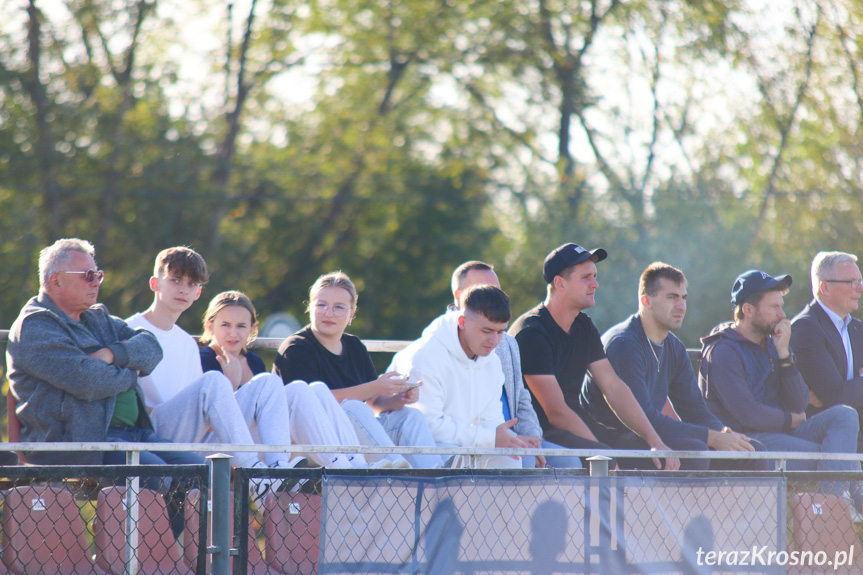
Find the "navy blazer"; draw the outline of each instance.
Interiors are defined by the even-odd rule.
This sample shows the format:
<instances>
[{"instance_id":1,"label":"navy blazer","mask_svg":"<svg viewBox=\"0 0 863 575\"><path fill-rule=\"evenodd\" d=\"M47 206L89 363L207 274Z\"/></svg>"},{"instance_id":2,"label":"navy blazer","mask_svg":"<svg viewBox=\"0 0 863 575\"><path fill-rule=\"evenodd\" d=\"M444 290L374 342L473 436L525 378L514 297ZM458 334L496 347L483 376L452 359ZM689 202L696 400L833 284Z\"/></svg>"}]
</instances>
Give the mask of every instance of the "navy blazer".
<instances>
[{"instance_id":1,"label":"navy blazer","mask_svg":"<svg viewBox=\"0 0 863 575\"><path fill-rule=\"evenodd\" d=\"M838 331L830 318L817 301L813 300L792 320L791 348L796 356L799 370L809 387L826 407L844 403L856 408L863 408L863 379L860 375L860 371L863 366L863 322L853 317L848 327L853 357L853 378L847 381L847 360L844 346Z\"/></svg>"}]
</instances>

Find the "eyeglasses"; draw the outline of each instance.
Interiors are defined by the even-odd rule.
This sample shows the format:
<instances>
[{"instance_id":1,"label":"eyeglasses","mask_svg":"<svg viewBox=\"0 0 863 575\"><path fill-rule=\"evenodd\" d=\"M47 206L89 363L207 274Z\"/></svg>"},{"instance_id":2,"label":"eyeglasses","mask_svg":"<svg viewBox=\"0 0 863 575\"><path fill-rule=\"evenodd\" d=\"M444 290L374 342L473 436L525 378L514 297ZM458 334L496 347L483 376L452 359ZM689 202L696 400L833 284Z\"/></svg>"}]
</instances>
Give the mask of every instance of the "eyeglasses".
<instances>
[{"instance_id":1,"label":"eyeglasses","mask_svg":"<svg viewBox=\"0 0 863 575\"><path fill-rule=\"evenodd\" d=\"M350 308L342 305L337 304L332 306L322 302L319 302L314 305L315 312L321 315L326 315L327 311L331 311L334 316L338 317L342 317L346 315Z\"/></svg>"},{"instance_id":2,"label":"eyeglasses","mask_svg":"<svg viewBox=\"0 0 863 575\"><path fill-rule=\"evenodd\" d=\"M84 271L60 271L55 273L66 274L81 274L86 283L92 283L96 280L100 285L104 280L104 271L100 270L95 270L92 269Z\"/></svg>"},{"instance_id":3,"label":"eyeglasses","mask_svg":"<svg viewBox=\"0 0 863 575\"><path fill-rule=\"evenodd\" d=\"M822 280L829 283L844 283L849 284L852 289L859 289L863 283L863 278L855 278L857 279L843 280Z\"/></svg>"}]
</instances>

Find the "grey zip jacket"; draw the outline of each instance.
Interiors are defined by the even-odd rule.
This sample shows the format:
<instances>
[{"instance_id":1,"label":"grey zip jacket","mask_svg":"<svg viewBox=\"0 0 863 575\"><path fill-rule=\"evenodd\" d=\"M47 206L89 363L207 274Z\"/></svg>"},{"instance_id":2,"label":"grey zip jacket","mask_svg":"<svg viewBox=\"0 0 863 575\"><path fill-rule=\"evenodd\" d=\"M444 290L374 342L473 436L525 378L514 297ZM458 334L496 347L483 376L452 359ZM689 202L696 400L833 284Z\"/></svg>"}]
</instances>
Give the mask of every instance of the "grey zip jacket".
<instances>
[{"instance_id":1,"label":"grey zip jacket","mask_svg":"<svg viewBox=\"0 0 863 575\"><path fill-rule=\"evenodd\" d=\"M162 358L162 350L156 338L146 330L130 328L124 321L110 314L104 305L98 303L82 313L80 322L72 319L55 304L46 293L41 293L27 303L10 329L7 351L7 368L11 392L18 401L16 413L21 425L21 442L101 442L106 440L107 429L112 418L117 394L132 389L137 391L139 410L138 427L153 428L137 387L138 376L150 373ZM102 452L31 452L27 454L28 462L38 464L102 464ZM88 355L104 347L109 348L115 356L112 365Z\"/></svg>"}]
</instances>

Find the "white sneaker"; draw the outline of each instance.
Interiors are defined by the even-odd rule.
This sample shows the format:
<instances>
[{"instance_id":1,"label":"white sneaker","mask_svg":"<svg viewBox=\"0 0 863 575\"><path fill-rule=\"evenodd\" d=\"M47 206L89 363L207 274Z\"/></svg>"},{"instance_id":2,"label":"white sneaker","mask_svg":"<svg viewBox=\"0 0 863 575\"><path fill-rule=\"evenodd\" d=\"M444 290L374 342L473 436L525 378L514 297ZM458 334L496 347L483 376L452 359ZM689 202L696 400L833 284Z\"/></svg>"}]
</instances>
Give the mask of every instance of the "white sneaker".
<instances>
[{"instance_id":1,"label":"white sneaker","mask_svg":"<svg viewBox=\"0 0 863 575\"><path fill-rule=\"evenodd\" d=\"M365 466L365 468L372 469L390 469L394 467L393 462L386 458L373 462L368 462Z\"/></svg>"},{"instance_id":2,"label":"white sneaker","mask_svg":"<svg viewBox=\"0 0 863 575\"><path fill-rule=\"evenodd\" d=\"M399 459L399 460L395 462L392 466L392 468L397 469L411 469L412 467L406 459L402 458Z\"/></svg>"}]
</instances>

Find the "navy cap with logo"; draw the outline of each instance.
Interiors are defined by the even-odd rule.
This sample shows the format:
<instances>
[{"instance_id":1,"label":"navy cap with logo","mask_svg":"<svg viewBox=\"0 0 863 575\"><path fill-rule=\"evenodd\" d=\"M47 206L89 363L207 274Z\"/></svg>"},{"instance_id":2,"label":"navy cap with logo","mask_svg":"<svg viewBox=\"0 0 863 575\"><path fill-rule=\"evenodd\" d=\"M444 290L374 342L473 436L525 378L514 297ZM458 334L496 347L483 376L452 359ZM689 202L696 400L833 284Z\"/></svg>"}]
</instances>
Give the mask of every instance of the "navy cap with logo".
<instances>
[{"instance_id":1,"label":"navy cap with logo","mask_svg":"<svg viewBox=\"0 0 863 575\"><path fill-rule=\"evenodd\" d=\"M565 269L584 262L593 257L597 263L607 258L607 252L602 248L597 248L590 251L574 243L568 243L560 246L547 255L544 261L543 270L543 276L546 282L551 284L556 276Z\"/></svg>"},{"instance_id":2,"label":"navy cap with logo","mask_svg":"<svg viewBox=\"0 0 863 575\"><path fill-rule=\"evenodd\" d=\"M760 270L750 270L738 276L733 285L731 292L731 303L737 306L742 305L748 297L758 292L763 291L776 289L787 290L792 284L792 280L791 276L787 274L774 277Z\"/></svg>"}]
</instances>

